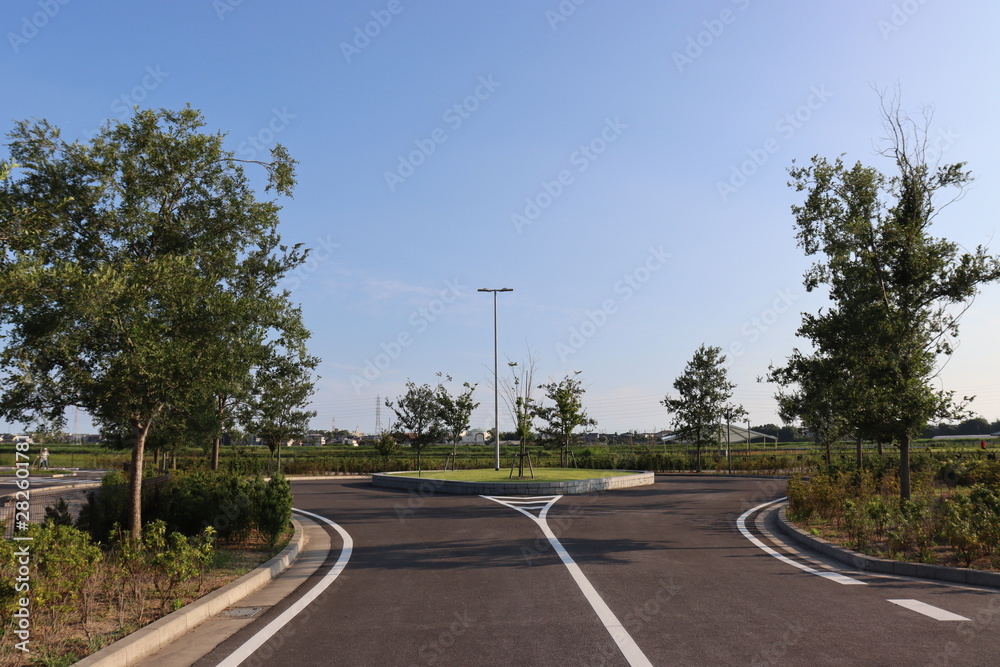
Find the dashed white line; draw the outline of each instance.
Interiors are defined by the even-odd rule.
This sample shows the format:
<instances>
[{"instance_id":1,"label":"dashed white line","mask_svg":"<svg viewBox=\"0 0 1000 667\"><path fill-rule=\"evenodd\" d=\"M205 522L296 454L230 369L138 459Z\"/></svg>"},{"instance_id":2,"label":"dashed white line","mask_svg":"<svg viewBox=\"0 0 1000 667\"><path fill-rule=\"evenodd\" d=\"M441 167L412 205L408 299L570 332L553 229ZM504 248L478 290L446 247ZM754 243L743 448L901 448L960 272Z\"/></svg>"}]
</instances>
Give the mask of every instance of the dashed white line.
<instances>
[{"instance_id":1,"label":"dashed white line","mask_svg":"<svg viewBox=\"0 0 1000 667\"><path fill-rule=\"evenodd\" d=\"M343 541L343 545L340 556L332 568L314 587L220 663L217 667L237 667L304 609L332 584L345 568L353 549L353 541L350 535L336 523L322 516L306 511L293 508L294 511L330 525L340 534Z\"/></svg>"},{"instance_id":2,"label":"dashed white line","mask_svg":"<svg viewBox=\"0 0 1000 667\"><path fill-rule=\"evenodd\" d=\"M890 599L889 602L924 615L939 621L970 621L971 619L913 599Z\"/></svg>"},{"instance_id":3,"label":"dashed white line","mask_svg":"<svg viewBox=\"0 0 1000 667\"><path fill-rule=\"evenodd\" d=\"M538 525L584 595L618 646L631 667L653 667L651 663L612 611L603 600L548 526L546 518L548 510L562 495L546 497L503 497L481 496L516 510L529 517ZM527 510L541 508L540 514L536 516ZM548 501L541 505L536 504L539 499Z\"/></svg>"},{"instance_id":4,"label":"dashed white line","mask_svg":"<svg viewBox=\"0 0 1000 667\"><path fill-rule=\"evenodd\" d=\"M762 542L751 534L745 524L747 517L756 511L784 500L785 498L778 499L759 505L744 512L737 520L737 526L741 533L752 543L770 555L781 561L804 571L836 582L845 585L866 585L866 583L836 572L820 571L791 559L779 553Z\"/></svg>"}]
</instances>

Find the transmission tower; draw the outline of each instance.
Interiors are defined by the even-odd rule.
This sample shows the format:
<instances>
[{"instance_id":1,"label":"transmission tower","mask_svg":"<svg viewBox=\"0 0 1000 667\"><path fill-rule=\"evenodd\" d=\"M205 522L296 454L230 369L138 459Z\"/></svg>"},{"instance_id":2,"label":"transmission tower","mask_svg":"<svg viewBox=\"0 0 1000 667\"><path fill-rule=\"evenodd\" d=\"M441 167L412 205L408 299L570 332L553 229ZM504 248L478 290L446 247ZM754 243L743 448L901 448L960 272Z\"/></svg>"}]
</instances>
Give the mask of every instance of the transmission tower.
<instances>
[{"instance_id":1,"label":"transmission tower","mask_svg":"<svg viewBox=\"0 0 1000 667\"><path fill-rule=\"evenodd\" d=\"M380 434L382 430L381 417L381 399L380 395L377 395L376 400L376 411L375 415L376 417L375 422L376 420L375 430L376 434Z\"/></svg>"}]
</instances>

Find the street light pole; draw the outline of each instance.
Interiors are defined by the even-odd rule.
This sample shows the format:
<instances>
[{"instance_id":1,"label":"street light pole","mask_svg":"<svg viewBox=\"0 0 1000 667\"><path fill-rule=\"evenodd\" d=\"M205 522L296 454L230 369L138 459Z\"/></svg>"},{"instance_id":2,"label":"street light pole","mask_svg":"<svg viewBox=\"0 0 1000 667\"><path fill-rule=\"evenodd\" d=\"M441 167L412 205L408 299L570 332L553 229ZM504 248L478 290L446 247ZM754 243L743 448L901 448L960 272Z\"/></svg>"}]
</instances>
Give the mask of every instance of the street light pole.
<instances>
[{"instance_id":1,"label":"street light pole","mask_svg":"<svg viewBox=\"0 0 1000 667\"><path fill-rule=\"evenodd\" d=\"M499 420L499 388L498 365L497 302L497 293L514 291L512 288L502 288L496 289L480 288L478 292L492 292L494 299L494 367L495 409L495 432L494 436L495 454L495 470L500 471L500 443Z\"/></svg>"}]
</instances>

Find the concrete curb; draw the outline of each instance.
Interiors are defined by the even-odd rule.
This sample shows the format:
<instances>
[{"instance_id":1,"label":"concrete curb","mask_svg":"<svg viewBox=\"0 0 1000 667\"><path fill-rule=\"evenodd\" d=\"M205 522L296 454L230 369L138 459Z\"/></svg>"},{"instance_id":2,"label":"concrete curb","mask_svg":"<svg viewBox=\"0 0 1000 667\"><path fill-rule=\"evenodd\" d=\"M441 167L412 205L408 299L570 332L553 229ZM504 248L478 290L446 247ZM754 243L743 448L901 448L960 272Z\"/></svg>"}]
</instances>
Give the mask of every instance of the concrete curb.
<instances>
[{"instance_id":1,"label":"concrete curb","mask_svg":"<svg viewBox=\"0 0 1000 667\"><path fill-rule=\"evenodd\" d=\"M466 495L497 495L501 496L538 495L572 495L649 485L654 484L654 473L647 471L636 471L632 474L609 477L578 480L539 482L468 482L417 477L400 476L389 473L377 473L372 475L372 482L375 487L408 490L425 495L433 493L440 493Z\"/></svg>"},{"instance_id":2,"label":"concrete curb","mask_svg":"<svg viewBox=\"0 0 1000 667\"><path fill-rule=\"evenodd\" d=\"M305 537L303 526L293 518L294 534L286 548L275 557L233 582L171 613L79 661L74 665L86 667L126 667L139 664L143 658L154 653L186 633L193 628L261 588L290 566L303 548Z\"/></svg>"},{"instance_id":3,"label":"concrete curb","mask_svg":"<svg viewBox=\"0 0 1000 667\"><path fill-rule=\"evenodd\" d=\"M895 575L1000 589L1000 573L980 570L899 561L868 556L839 546L827 540L812 536L787 520L786 507L779 508L778 519L779 530L794 541L811 549L860 571Z\"/></svg>"}]
</instances>

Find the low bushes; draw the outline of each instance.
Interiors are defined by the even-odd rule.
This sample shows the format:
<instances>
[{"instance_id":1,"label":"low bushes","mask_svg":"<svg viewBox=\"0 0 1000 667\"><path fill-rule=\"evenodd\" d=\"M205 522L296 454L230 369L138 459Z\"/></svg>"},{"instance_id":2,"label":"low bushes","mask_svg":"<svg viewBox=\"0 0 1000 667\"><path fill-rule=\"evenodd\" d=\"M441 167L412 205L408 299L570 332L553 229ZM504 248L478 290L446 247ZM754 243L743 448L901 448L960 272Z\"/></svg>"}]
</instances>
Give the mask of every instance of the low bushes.
<instances>
[{"instance_id":1,"label":"low bushes","mask_svg":"<svg viewBox=\"0 0 1000 667\"><path fill-rule=\"evenodd\" d=\"M951 488L942 478L931 475L927 466L918 467L914 474L914 492L910 501L898 498L898 475L894 470L877 466L874 470L851 471L845 470L817 474L807 481L797 476L788 481L789 518L800 523L813 525L826 531L829 537L842 540L848 547L861 552L895 558L913 558L922 562L945 562L949 564L990 568L1000 567L1000 486L980 483L967 487ZM939 468L946 473L959 469L953 462L947 462ZM989 465L965 469L991 470ZM971 480L976 478L970 475L961 478Z\"/></svg>"},{"instance_id":2,"label":"low bushes","mask_svg":"<svg viewBox=\"0 0 1000 667\"><path fill-rule=\"evenodd\" d=\"M80 517L87 530L69 525L71 518L65 502L46 508L46 523L28 527L29 541L0 540L0 612L6 620L0 624L0 665L23 664L21 652L15 648L16 609L22 599L31 601L31 651L37 664L66 665L229 581L272 555L280 539L288 535L292 503L291 488L284 476L276 475L269 480L226 473L193 472L176 474L144 491L144 525L141 540L134 540L122 527L127 509L127 483L122 473L107 474ZM30 567L30 590L16 588L20 568ZM29 566L24 566L25 555L16 550L30 544ZM217 551L217 538L222 537L230 543L224 551Z\"/></svg>"},{"instance_id":3,"label":"low bushes","mask_svg":"<svg viewBox=\"0 0 1000 667\"><path fill-rule=\"evenodd\" d=\"M275 475L267 482L259 475L252 477L225 471L174 472L169 478L143 491L143 518L145 522L162 521L169 532L177 532L188 537L198 536L210 526L219 539L238 542L254 531L259 531L272 545L290 523L292 500L290 486L283 476ZM82 528L87 529L96 541L107 542L115 538L116 526L128 525L128 483L123 473L113 472L103 477L101 487L89 497L78 524Z\"/></svg>"}]
</instances>

